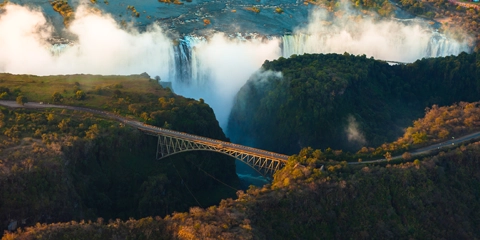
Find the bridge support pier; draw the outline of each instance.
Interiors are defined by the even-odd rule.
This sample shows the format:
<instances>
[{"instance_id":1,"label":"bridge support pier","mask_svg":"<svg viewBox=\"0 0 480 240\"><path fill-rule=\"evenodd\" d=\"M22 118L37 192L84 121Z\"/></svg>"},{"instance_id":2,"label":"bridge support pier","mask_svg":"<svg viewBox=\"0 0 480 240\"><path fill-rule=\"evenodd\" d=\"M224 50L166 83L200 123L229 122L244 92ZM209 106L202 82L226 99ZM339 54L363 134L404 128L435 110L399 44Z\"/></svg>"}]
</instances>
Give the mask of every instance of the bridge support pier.
<instances>
[{"instance_id":1,"label":"bridge support pier","mask_svg":"<svg viewBox=\"0 0 480 240\"><path fill-rule=\"evenodd\" d=\"M159 150L162 151L158 148L160 148L160 136L158 136L157 145L156 156L156 160L160 159L159 158ZM160 153L161 155L161 152Z\"/></svg>"}]
</instances>

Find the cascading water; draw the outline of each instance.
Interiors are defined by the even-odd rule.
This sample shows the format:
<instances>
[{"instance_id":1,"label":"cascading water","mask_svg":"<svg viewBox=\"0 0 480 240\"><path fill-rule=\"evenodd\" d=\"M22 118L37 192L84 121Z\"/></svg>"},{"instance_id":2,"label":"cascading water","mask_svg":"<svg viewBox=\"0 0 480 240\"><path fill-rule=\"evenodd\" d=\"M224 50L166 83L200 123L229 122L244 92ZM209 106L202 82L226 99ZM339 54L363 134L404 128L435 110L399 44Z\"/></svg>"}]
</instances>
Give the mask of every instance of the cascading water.
<instances>
[{"instance_id":1,"label":"cascading water","mask_svg":"<svg viewBox=\"0 0 480 240\"><path fill-rule=\"evenodd\" d=\"M178 44L174 46L175 66L173 73L173 80L176 85L186 87L191 87L202 88L212 83L212 78L214 78L212 71L215 67L205 63L205 61L209 61L211 57L205 55L211 55L209 43L205 37L201 36L186 36L178 40ZM244 35L237 33L238 34L233 34L226 37L230 43L233 43L240 48L242 48L242 43L268 41L268 38L258 38L258 34L250 34ZM229 52L224 54L228 59L236 56L226 56Z\"/></svg>"},{"instance_id":2,"label":"cascading water","mask_svg":"<svg viewBox=\"0 0 480 240\"><path fill-rule=\"evenodd\" d=\"M277 39L280 43L281 55L277 56L289 57L294 54L300 55L306 53L330 53L334 52L339 53L348 52L354 54L365 54L384 60L407 62L412 62L417 59L435 57L440 57L452 55L457 55L463 51L470 52L468 45L448 38L444 35L437 32L436 31L419 38L422 41L410 41L407 39L398 39L394 41L390 41L387 46L391 48L392 57L388 57L389 52L383 53L378 56L372 51L365 53L363 49L353 49L359 45L355 44L343 43L342 47L332 46L330 39L335 38L334 34L312 35L301 33L290 35L285 35ZM175 53L175 73L173 77L174 84L179 87L191 87L202 88L208 86L212 77L211 72L205 64L202 64L202 58L196 48L209 44L205 37L193 36L187 36L179 40L179 44L174 47ZM249 40L235 35L230 37L237 41L244 42Z\"/></svg>"},{"instance_id":3,"label":"cascading water","mask_svg":"<svg viewBox=\"0 0 480 240\"><path fill-rule=\"evenodd\" d=\"M58 56L63 52L69 47L69 44L65 44L61 43L63 44L53 44L51 48L50 47L50 52L53 54L51 55Z\"/></svg>"},{"instance_id":4,"label":"cascading water","mask_svg":"<svg viewBox=\"0 0 480 240\"><path fill-rule=\"evenodd\" d=\"M198 58L198 55L195 50L196 46L207 43L205 37L195 36L186 36L178 41L178 45L174 46L174 55L175 57L174 62L175 66L173 70L174 70L174 78L176 81L176 83L198 87L204 85L208 79L208 71L207 71L201 67L201 63Z\"/></svg>"},{"instance_id":5,"label":"cascading water","mask_svg":"<svg viewBox=\"0 0 480 240\"><path fill-rule=\"evenodd\" d=\"M231 80L232 76L225 77L217 74L219 65L232 59L239 58L234 49L239 49L240 55L246 52L251 48L258 52L270 52L255 56L256 53L248 53L247 56L259 57L266 57L258 60L253 67L249 66L250 70L240 70L247 77L235 81L236 89L231 94L235 94L253 72L257 70L266 58L289 57L294 54L315 53L342 53L347 52L358 55L365 54L369 57L385 60L404 62L411 62L423 58L457 55L463 51L470 52L468 45L451 39L437 32L417 31L415 39L410 39L403 34L394 38L386 39L382 36L378 37L383 44L372 44L373 47L361 47L365 43L364 36L359 36L349 30L335 30L331 32L313 33L297 33L280 37L266 38L259 38L257 34L221 36L230 46L215 46L203 36L186 36L176 41L176 45L172 43L168 54L162 54L163 61L168 63L168 71L153 72L153 76L160 75L161 79L172 82L174 90L189 97L208 99L212 93L213 89ZM51 45L50 51L52 55L60 58L74 43L66 43L62 42ZM234 61L231 66L223 66L226 72L230 67L232 74L242 66ZM226 109L215 109L214 103L209 102L217 114ZM259 47L258 43L269 45L266 50ZM217 63L212 63L212 58L218 58L218 54L222 55L220 60L216 59ZM258 45L247 45L255 41ZM244 61L254 61L247 58ZM277 47L270 47L276 43ZM219 119L221 125L225 123ZM225 50L225 53L218 53Z\"/></svg>"},{"instance_id":6,"label":"cascading water","mask_svg":"<svg viewBox=\"0 0 480 240\"><path fill-rule=\"evenodd\" d=\"M446 36L438 33L434 33L430 39L426 50L426 57L442 57L452 55L457 55L462 52L470 52L470 50L466 44L462 44L447 38Z\"/></svg>"},{"instance_id":7,"label":"cascading water","mask_svg":"<svg viewBox=\"0 0 480 240\"><path fill-rule=\"evenodd\" d=\"M448 38L445 35L435 32L419 38L421 41L412 42L405 38L401 38L386 42L385 47L390 49L390 51L379 51L375 48L359 48L359 44L356 44L354 38L350 43L342 41L340 46L330 40L334 38L343 38L339 35L350 35L344 32L337 35L330 34L320 35L298 34L282 36L282 56L287 58L294 54L300 55L306 53L340 53L347 52L358 55L365 54L369 57L373 57L377 59L404 62L412 62L418 59L436 57L442 57L452 55L457 55L462 52L469 52L471 51L467 44L458 42ZM357 43L363 43L359 39Z\"/></svg>"}]
</instances>

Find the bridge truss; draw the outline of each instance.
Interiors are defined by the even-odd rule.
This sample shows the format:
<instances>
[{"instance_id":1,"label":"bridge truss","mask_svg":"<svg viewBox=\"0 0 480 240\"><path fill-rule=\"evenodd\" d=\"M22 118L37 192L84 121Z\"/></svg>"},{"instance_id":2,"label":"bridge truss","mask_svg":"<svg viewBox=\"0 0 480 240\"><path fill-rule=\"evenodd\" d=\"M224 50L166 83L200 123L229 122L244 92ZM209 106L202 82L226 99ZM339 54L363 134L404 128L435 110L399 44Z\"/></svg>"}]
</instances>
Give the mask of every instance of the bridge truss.
<instances>
[{"instance_id":1,"label":"bridge truss","mask_svg":"<svg viewBox=\"0 0 480 240\"><path fill-rule=\"evenodd\" d=\"M266 176L272 175L286 164L287 156L244 146L221 141L201 137L205 140L193 140L188 138L184 138L176 136L162 135L157 135L158 139L156 159L162 159L175 154L183 152L203 150L204 151L209 151L221 153L235 158L253 168L263 175Z\"/></svg>"}]
</instances>

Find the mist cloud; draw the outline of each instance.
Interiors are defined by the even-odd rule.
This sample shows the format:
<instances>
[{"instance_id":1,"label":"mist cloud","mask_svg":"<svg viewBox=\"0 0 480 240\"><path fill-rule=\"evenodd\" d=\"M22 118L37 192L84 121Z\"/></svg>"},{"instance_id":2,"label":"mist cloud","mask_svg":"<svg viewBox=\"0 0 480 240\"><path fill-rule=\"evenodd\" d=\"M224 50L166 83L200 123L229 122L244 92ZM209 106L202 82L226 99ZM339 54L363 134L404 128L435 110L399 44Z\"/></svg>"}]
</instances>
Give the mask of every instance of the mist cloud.
<instances>
[{"instance_id":1,"label":"mist cloud","mask_svg":"<svg viewBox=\"0 0 480 240\"><path fill-rule=\"evenodd\" d=\"M77 37L75 44L56 55L50 51L51 46L46 40L52 37L52 26L46 21L45 17L40 11L8 3L4 13L0 15L0 71L9 73L47 75L84 73L97 74L128 74L146 72L156 75L167 75L170 67L174 64L171 61L173 53L171 41L164 35L160 27L153 25L144 32L140 33L134 29L123 30L110 15L93 12L81 5L76 11L75 20L70 24L69 32Z\"/></svg>"},{"instance_id":2,"label":"mist cloud","mask_svg":"<svg viewBox=\"0 0 480 240\"><path fill-rule=\"evenodd\" d=\"M267 70L267 71L260 69L260 70L254 73L252 77L252 78L256 79L255 83L257 84L261 84L266 82L272 78L281 79L283 78L283 76L282 72L276 71Z\"/></svg>"},{"instance_id":3,"label":"mist cloud","mask_svg":"<svg viewBox=\"0 0 480 240\"><path fill-rule=\"evenodd\" d=\"M4 12L0 16L0 71L6 72L29 73L39 72L42 68L42 63L47 62L51 59L51 55L45 46L47 37L51 36L52 29L48 24L42 13L37 10L31 10L17 5L9 4L4 7ZM26 70L25 66L30 66L30 69Z\"/></svg>"},{"instance_id":4,"label":"mist cloud","mask_svg":"<svg viewBox=\"0 0 480 240\"><path fill-rule=\"evenodd\" d=\"M348 124L345 129L346 135L347 133L347 138L349 142L360 145L361 146L365 146L366 142L365 138L363 134L359 129L358 123L354 117L350 115L348 118Z\"/></svg>"}]
</instances>

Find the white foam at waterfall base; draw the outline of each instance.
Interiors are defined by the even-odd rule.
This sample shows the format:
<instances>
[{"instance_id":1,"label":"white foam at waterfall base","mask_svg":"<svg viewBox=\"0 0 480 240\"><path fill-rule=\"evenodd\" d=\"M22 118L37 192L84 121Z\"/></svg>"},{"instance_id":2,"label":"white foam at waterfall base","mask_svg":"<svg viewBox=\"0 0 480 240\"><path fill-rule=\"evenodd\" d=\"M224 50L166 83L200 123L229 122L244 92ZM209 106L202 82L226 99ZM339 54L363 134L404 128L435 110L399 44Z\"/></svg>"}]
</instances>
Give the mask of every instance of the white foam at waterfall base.
<instances>
[{"instance_id":1,"label":"white foam at waterfall base","mask_svg":"<svg viewBox=\"0 0 480 240\"><path fill-rule=\"evenodd\" d=\"M51 52L54 56L58 56L62 54L62 53L66 51L66 49L70 47L69 44L53 44L50 49Z\"/></svg>"}]
</instances>

